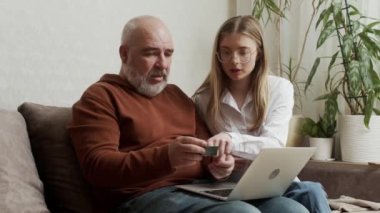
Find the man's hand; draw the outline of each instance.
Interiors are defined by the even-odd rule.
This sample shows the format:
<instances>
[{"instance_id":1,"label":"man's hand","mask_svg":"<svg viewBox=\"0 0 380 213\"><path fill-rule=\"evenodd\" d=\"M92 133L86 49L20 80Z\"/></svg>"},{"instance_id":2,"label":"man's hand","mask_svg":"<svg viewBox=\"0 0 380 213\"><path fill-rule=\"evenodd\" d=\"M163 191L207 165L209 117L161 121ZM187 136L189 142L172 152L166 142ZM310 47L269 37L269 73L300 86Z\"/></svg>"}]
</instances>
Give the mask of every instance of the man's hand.
<instances>
[{"instance_id":1,"label":"man's hand","mask_svg":"<svg viewBox=\"0 0 380 213\"><path fill-rule=\"evenodd\" d=\"M230 154L222 154L217 157L212 159L212 161L208 166L210 172L213 176L215 179L219 180L229 176L232 172L234 167L234 157Z\"/></svg>"},{"instance_id":2,"label":"man's hand","mask_svg":"<svg viewBox=\"0 0 380 213\"><path fill-rule=\"evenodd\" d=\"M207 145L206 141L192 137L182 136L181 137L177 137L169 146L169 152L168 150L169 158L170 162L173 168L191 165L202 160L203 156L205 153L205 148Z\"/></svg>"},{"instance_id":3,"label":"man's hand","mask_svg":"<svg viewBox=\"0 0 380 213\"><path fill-rule=\"evenodd\" d=\"M218 153L220 154L218 155L229 154L232 152L232 143L230 135L224 132L222 132L212 137L207 140L207 145L210 146L218 146L219 148Z\"/></svg>"}]
</instances>

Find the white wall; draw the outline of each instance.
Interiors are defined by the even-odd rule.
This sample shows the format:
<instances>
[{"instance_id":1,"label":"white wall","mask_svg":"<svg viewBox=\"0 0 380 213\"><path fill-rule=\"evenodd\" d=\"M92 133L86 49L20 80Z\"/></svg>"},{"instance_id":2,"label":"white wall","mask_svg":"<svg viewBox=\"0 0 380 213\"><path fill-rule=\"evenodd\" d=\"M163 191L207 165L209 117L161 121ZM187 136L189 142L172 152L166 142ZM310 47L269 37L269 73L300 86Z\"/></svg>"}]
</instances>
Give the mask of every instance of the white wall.
<instances>
[{"instance_id":1,"label":"white wall","mask_svg":"<svg viewBox=\"0 0 380 213\"><path fill-rule=\"evenodd\" d=\"M115 0L111 1L91 0L0 0L0 108L14 109L24 101L29 101L43 104L61 106L71 106L88 86L99 79L105 73L118 73L120 65L118 50L121 31L126 21L135 16L147 14L158 16L165 21L171 30L174 38L176 47L170 82L178 84L190 96L203 80L209 69L213 39L218 28L223 21L236 13L236 1L226 0L193 0L189 1L177 0Z\"/></svg>"}]
</instances>

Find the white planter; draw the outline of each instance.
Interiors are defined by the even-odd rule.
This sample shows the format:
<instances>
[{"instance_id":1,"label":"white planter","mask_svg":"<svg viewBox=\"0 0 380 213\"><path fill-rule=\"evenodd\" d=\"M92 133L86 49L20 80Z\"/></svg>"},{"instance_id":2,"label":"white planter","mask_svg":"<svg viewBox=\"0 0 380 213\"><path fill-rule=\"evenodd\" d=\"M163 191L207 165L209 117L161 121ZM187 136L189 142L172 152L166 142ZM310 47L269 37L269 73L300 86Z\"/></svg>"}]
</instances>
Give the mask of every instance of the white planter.
<instances>
[{"instance_id":1,"label":"white planter","mask_svg":"<svg viewBox=\"0 0 380 213\"><path fill-rule=\"evenodd\" d=\"M309 139L310 147L316 147L316 151L312 157L310 157L314 160L331 160L333 146L334 140L333 138L316 138L310 137Z\"/></svg>"},{"instance_id":2,"label":"white planter","mask_svg":"<svg viewBox=\"0 0 380 213\"><path fill-rule=\"evenodd\" d=\"M340 142L342 158L343 161L354 162L380 162L380 116L373 115L370 120L369 129L364 125L364 116L358 115L340 115L339 118L339 124Z\"/></svg>"}]
</instances>

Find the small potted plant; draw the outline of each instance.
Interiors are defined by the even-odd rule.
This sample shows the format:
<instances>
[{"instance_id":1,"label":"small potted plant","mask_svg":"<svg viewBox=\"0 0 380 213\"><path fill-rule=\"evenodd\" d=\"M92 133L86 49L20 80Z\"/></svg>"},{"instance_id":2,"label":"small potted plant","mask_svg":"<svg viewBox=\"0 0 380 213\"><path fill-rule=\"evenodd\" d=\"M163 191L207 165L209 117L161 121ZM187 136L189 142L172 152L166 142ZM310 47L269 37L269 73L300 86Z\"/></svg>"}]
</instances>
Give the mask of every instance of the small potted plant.
<instances>
[{"instance_id":1,"label":"small potted plant","mask_svg":"<svg viewBox=\"0 0 380 213\"><path fill-rule=\"evenodd\" d=\"M317 160L330 160L331 158L334 141L334 135L336 131L337 126L336 115L338 111L338 108L336 104L333 100L339 93L333 93L328 97L326 97L325 106L325 110L323 116L319 116L319 120L316 122L310 118L305 118L301 131L304 135L309 136L309 142L311 147L316 147L317 149L315 153L312 157L312 159Z\"/></svg>"}]
</instances>

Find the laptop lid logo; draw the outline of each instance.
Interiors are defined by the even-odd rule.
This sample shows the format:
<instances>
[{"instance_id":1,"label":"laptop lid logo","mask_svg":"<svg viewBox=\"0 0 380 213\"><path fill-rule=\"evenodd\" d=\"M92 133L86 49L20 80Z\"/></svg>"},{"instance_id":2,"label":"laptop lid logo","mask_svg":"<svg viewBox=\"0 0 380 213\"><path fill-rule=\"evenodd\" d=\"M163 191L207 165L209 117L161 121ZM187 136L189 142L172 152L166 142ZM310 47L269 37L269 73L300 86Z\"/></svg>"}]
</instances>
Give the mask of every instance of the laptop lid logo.
<instances>
[{"instance_id":1,"label":"laptop lid logo","mask_svg":"<svg viewBox=\"0 0 380 213\"><path fill-rule=\"evenodd\" d=\"M278 168L274 170L270 173L269 178L269 179L273 179L277 177L279 175L280 171L280 169Z\"/></svg>"}]
</instances>

